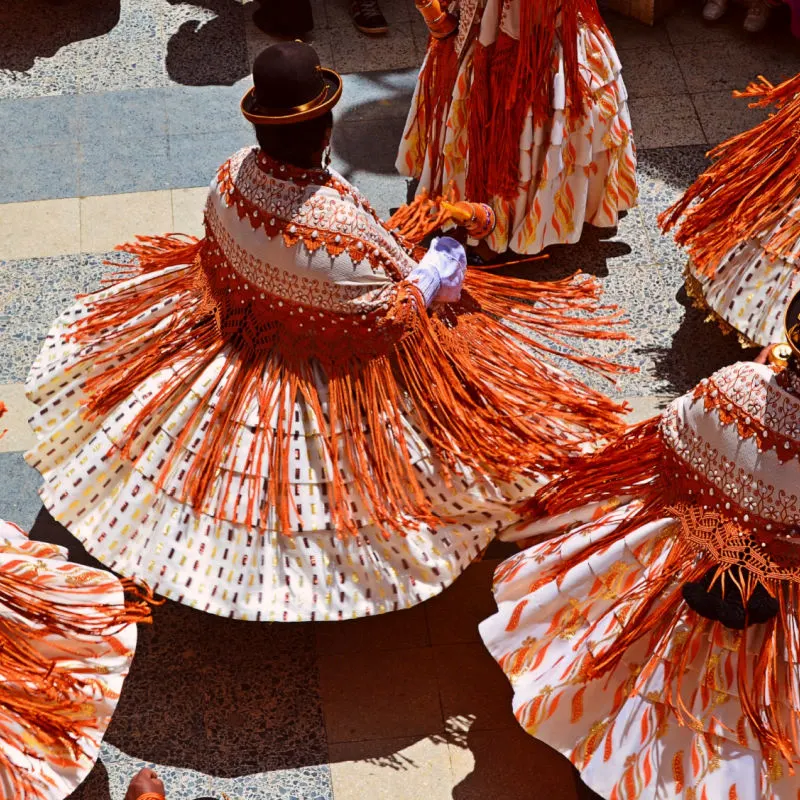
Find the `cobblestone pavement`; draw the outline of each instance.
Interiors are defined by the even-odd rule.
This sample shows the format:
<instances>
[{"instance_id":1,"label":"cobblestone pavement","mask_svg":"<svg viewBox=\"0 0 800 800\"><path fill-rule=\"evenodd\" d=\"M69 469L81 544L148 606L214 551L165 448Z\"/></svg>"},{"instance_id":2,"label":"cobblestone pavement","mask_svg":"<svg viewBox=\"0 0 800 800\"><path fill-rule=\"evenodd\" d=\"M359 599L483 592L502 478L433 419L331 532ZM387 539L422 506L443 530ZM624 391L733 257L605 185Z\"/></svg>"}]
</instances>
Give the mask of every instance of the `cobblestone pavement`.
<instances>
[{"instance_id":1,"label":"cobblestone pavement","mask_svg":"<svg viewBox=\"0 0 800 800\"><path fill-rule=\"evenodd\" d=\"M477 623L491 612L490 574L504 550L496 547L440 597L420 607L381 618L336 624L259 625L221 620L171 604L157 610L155 626L142 630L134 667L96 767L75 800L122 800L127 780L141 765L155 765L165 779L170 800L225 793L233 800L445 800L575 800L588 797L565 760L521 731L511 715L509 686L478 640ZM39 478L21 460L31 438L21 383L50 321L75 293L95 288L111 248L138 233L199 232L205 187L219 162L253 138L237 110L253 56L269 41L251 23L252 4L228 0L76 0L55 6L40 0L5 0L0 15L0 395L11 408L9 434L0 444L0 517L20 523L38 537L68 543L75 558L89 558L42 509L36 493ZM740 31L741 11L719 27L703 26L698 5L682 8L653 29L608 13L623 63L640 159L641 202L614 231L588 230L579 245L552 249L550 261L527 268L532 276L552 277L580 269L600 277L609 299L627 307L636 341L624 357L641 368L618 387L640 415L648 414L716 368L740 356L739 344L704 323L682 292L683 255L655 228L655 218L702 169L709 146L758 122L759 114L729 94L761 73L774 80L800 71L800 53L779 18L765 36L752 40ZM410 0L381 0L392 27L389 36L370 40L352 29L345 0L316 0L314 41L324 62L346 73L344 99L337 111L334 164L369 195L382 215L405 200L409 186L393 169L394 155L425 44L425 30Z\"/></svg>"}]
</instances>

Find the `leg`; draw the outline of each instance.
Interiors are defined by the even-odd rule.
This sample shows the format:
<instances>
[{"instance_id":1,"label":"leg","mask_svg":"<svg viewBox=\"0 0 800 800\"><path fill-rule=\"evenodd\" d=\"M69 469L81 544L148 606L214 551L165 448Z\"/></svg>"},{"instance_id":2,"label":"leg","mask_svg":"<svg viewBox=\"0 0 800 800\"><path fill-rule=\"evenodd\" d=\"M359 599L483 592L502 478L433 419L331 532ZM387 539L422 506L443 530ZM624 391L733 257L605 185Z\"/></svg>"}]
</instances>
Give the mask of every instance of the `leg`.
<instances>
[{"instance_id":1,"label":"leg","mask_svg":"<svg viewBox=\"0 0 800 800\"><path fill-rule=\"evenodd\" d=\"M259 0L260 8L254 12L253 19L256 25L265 32L287 37L300 36L313 29L313 19L310 0L291 0L287 2L283 0Z\"/></svg>"},{"instance_id":2,"label":"leg","mask_svg":"<svg viewBox=\"0 0 800 800\"><path fill-rule=\"evenodd\" d=\"M388 24L380 9L377 0L352 0L351 5L351 15L355 25L361 32L373 35L378 34L385 34L388 30Z\"/></svg>"}]
</instances>

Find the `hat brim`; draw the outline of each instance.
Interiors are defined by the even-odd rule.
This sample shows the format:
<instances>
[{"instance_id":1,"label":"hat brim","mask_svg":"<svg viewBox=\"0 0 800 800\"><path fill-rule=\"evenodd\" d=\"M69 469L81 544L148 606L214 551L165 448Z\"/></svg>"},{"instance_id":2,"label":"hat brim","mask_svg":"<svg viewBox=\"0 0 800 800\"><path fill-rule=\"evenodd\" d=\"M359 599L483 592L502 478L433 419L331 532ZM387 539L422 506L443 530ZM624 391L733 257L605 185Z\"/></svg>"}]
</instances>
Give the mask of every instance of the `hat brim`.
<instances>
[{"instance_id":1,"label":"hat brim","mask_svg":"<svg viewBox=\"0 0 800 800\"><path fill-rule=\"evenodd\" d=\"M286 109L286 113L280 113L272 110L268 114L258 109L255 96L255 87L249 89L242 99L240 104L241 110L246 119L255 125L288 125L295 124L313 119L323 115L335 106L341 98L343 86L343 81L338 72L321 66L320 71L327 87L322 97L300 108Z\"/></svg>"}]
</instances>

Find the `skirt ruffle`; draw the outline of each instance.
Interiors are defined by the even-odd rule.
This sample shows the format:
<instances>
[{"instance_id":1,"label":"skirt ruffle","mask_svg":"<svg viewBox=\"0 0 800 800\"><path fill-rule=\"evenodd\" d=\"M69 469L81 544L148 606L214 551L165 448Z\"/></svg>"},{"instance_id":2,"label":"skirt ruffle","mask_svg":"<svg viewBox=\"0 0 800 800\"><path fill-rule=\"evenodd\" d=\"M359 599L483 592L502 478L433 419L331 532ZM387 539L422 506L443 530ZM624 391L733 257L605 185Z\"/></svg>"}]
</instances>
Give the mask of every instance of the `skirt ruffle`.
<instances>
[{"instance_id":1,"label":"skirt ruffle","mask_svg":"<svg viewBox=\"0 0 800 800\"><path fill-rule=\"evenodd\" d=\"M88 774L98 757L101 742L115 709L136 647L135 616L127 616L122 584L110 574L68 562L64 548L29 540L25 533L12 524L0 521L0 797L13 800L61 800L72 793Z\"/></svg>"},{"instance_id":2,"label":"skirt ruffle","mask_svg":"<svg viewBox=\"0 0 800 800\"><path fill-rule=\"evenodd\" d=\"M532 109L528 114L519 145L519 188L515 199L465 197L470 157L468 137L468 103L473 83L473 70L478 41L471 42L462 55L452 97L447 109L443 142L427 142L420 148L415 96L396 165L400 173L419 178L419 189L432 190L452 184L459 199L490 202L497 216L497 226L487 241L493 251L535 254L552 244L578 242L584 223L608 228L617 224L619 211L634 207L637 197L635 174L636 160L625 86L621 76L621 65L609 34L584 23L579 28L578 58L583 72L590 75L591 103L574 123L568 119L564 90L564 64L561 44L557 43L553 61L553 114L545 125L534 125ZM440 151L441 174L432 175L432 150ZM481 156L491 160L492 153Z\"/></svg>"},{"instance_id":3,"label":"skirt ruffle","mask_svg":"<svg viewBox=\"0 0 800 800\"><path fill-rule=\"evenodd\" d=\"M759 240L750 239L730 250L711 276L697 269L691 259L687 266L687 278L693 285L693 292L701 295L704 305L727 326L737 331L745 343L764 347L782 340L785 310L798 287L797 266L784 257L767 253Z\"/></svg>"},{"instance_id":4,"label":"skirt ruffle","mask_svg":"<svg viewBox=\"0 0 800 800\"><path fill-rule=\"evenodd\" d=\"M698 616L673 591L694 566L687 562L683 576L657 597L637 595L650 580L659 576L677 541L675 520L667 516L633 528L627 535L614 536L616 529L640 508L635 501L551 541L535 545L502 564L495 578L498 612L480 625L482 638L514 686L514 711L522 727L571 759L590 788L609 800L696 800L717 798L795 800L798 780L776 752L764 752L743 714L737 679L741 658L746 658L745 670L752 675L768 626L754 626L739 634ZM786 644L797 637L789 631L777 646L780 689L772 699L773 710L788 730L796 729L798 710L796 663ZM633 641L617 664L599 678L587 680L585 670L599 662L625 630L629 616L642 602L651 602L647 612L662 619L651 632ZM786 609L787 624L795 625L796 609Z\"/></svg>"},{"instance_id":5,"label":"skirt ruffle","mask_svg":"<svg viewBox=\"0 0 800 800\"><path fill-rule=\"evenodd\" d=\"M517 520L510 506L534 485L525 478L513 485L489 482L462 465L452 483L410 415L404 416L407 441L420 484L442 523L435 529L409 520L407 534L387 539L354 490L350 496L351 509L359 524L357 536L332 529L326 484L331 465L314 410L299 395L291 401L291 461L287 472L293 500L293 533L286 535L271 512L262 525L263 508L247 504L267 478L269 459L248 464L254 440L263 437L256 398L228 423L235 445L228 449L202 507L194 507L185 497L183 478L202 449L202 438L184 440L167 483L159 480L160 468L173 454L178 435L191 417L199 433L213 423L217 397L206 390L236 362L235 353L224 350L189 379L188 393L177 404L167 400L130 439L131 424L147 402L180 370L180 362L141 378L127 398L108 415L90 419L85 412L83 386L89 377L103 373L109 363L91 357L92 345L78 344L70 333L75 322L87 312L83 302L68 310L54 325L27 381L28 396L39 406L32 422L41 443L27 454L27 461L44 475L41 497L48 511L80 540L94 557L126 577L143 579L159 594L211 613L243 619L288 621L342 619L377 614L413 606L441 592L481 553L499 530ZM147 324L141 347L159 338L183 312L172 297L165 297L134 321ZM138 351L134 345L114 358L117 369ZM321 372L315 385L325 408L326 382ZM347 486L356 478L341 468ZM157 273L131 281L158 280ZM128 281L102 293L114 293Z\"/></svg>"}]
</instances>

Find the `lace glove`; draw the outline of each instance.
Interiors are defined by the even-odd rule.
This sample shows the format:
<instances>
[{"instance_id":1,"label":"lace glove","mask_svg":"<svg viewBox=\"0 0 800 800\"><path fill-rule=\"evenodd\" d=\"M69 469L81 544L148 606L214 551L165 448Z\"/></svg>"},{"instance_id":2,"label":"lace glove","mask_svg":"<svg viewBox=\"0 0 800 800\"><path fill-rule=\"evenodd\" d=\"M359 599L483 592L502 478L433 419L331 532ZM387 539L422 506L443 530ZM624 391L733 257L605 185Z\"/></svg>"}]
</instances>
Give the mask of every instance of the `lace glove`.
<instances>
[{"instance_id":1,"label":"lace glove","mask_svg":"<svg viewBox=\"0 0 800 800\"><path fill-rule=\"evenodd\" d=\"M413 271L408 275L408 279L416 284L422 293L427 307L433 302L451 303L460 300L462 286L467 270L466 254L461 244L451 237L441 237L433 240L428 251Z\"/></svg>"}]
</instances>

